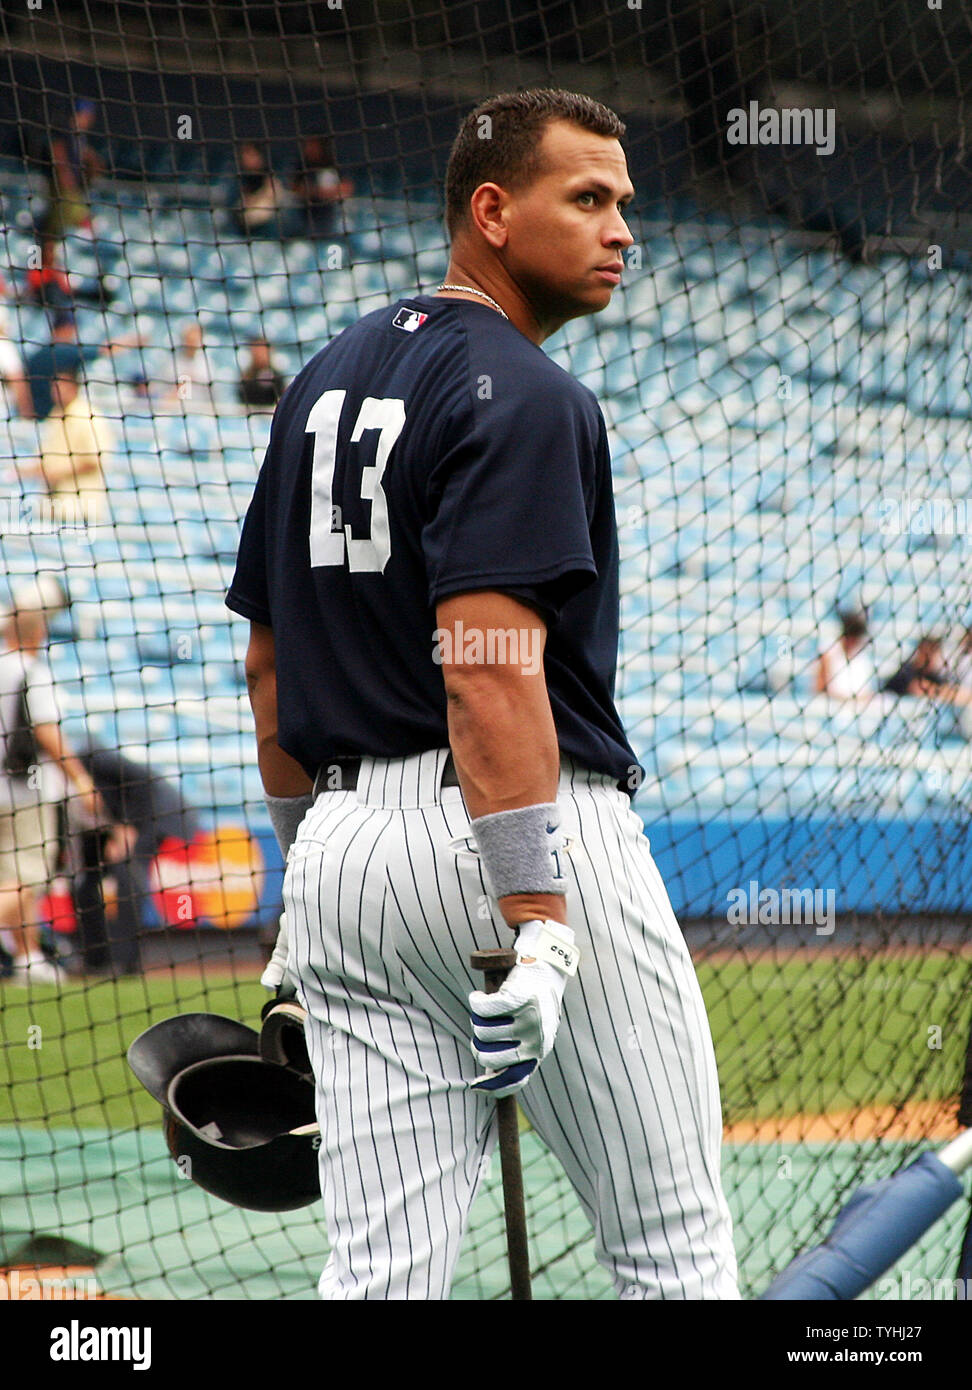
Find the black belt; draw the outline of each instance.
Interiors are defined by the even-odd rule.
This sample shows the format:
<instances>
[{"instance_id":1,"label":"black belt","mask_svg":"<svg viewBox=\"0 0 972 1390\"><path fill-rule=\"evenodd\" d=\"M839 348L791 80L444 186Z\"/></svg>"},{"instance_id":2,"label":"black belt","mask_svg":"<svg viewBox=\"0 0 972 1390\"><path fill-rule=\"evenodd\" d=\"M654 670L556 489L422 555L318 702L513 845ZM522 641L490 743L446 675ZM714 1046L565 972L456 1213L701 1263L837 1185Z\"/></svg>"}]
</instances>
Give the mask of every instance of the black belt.
<instances>
[{"instance_id":1,"label":"black belt","mask_svg":"<svg viewBox=\"0 0 972 1390\"><path fill-rule=\"evenodd\" d=\"M334 758L319 766L313 788L313 795L315 799L321 791L328 790L352 791L357 789L362 759L357 757ZM441 788L459 787L460 784L451 753L446 761L439 784Z\"/></svg>"}]
</instances>

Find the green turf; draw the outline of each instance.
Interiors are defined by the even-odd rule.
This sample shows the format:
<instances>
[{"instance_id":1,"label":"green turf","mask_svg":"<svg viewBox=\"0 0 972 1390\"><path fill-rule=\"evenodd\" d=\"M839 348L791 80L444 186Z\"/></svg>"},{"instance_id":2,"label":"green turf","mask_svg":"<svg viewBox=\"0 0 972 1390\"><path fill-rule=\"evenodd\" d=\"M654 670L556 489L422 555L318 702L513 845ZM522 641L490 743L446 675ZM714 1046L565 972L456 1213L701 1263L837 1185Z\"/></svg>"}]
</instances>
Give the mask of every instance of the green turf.
<instances>
[{"instance_id":1,"label":"green turf","mask_svg":"<svg viewBox=\"0 0 972 1390\"><path fill-rule=\"evenodd\" d=\"M321 1203L281 1215L243 1211L215 1199L182 1178L166 1152L160 1127L127 1131L43 1129L0 1125L0 1199L7 1217L0 1241L0 1257L16 1259L18 1246L41 1234L91 1250L101 1287L118 1297L148 1299L311 1299L328 1249ZM891 1143L863 1145L726 1145L723 1152L725 1186L734 1218L743 1297L755 1297L800 1248L820 1234L820 1213L841 1204L860 1183L887 1175L907 1156L908 1146ZM538 1299L591 1300L612 1296L608 1275L595 1261L590 1229L562 1171L532 1133L522 1143L534 1296ZM494 1159L472 1210L452 1292L455 1300L484 1300L509 1297L498 1158ZM951 1280L965 1223L962 1209L943 1217L889 1274L916 1280ZM897 1299L905 1296L882 1277L867 1297ZM953 1297L950 1291L920 1297ZM788 1166L782 1181L781 1158Z\"/></svg>"},{"instance_id":2,"label":"green turf","mask_svg":"<svg viewBox=\"0 0 972 1390\"><path fill-rule=\"evenodd\" d=\"M189 973L34 989L0 985L4 1067L0 1073L0 1195L9 1198L8 1213L22 1212L8 1238L40 1232L81 1241L103 1253L98 1274L106 1288L143 1297L310 1297L326 1250L318 1205L282 1219L239 1212L182 1181L164 1150L158 1106L137 1083L125 1063L125 1048L144 1027L173 1014L197 1010L223 1013L256 1026L266 994L253 975L242 979L225 969L207 969L205 976ZM818 958L707 961L698 969L713 1025L727 1115L730 1120L842 1109L917 1098L953 1097L958 1089L968 1024L971 964L959 957L903 955L857 959L822 952ZM814 1238L858 1183L891 1172L914 1145L831 1143L826 1145L728 1144L723 1150L724 1179L736 1222L736 1242L746 1296L754 1296L797 1249ZM610 1293L607 1277L593 1259L589 1231L572 1192L531 1134L523 1137L537 1297L596 1299ZM502 1297L506 1286L499 1188L495 1172L477 1200L452 1297L472 1299ZM962 1223L952 1221L906 1258L909 1271L934 1278L951 1273Z\"/></svg>"},{"instance_id":3,"label":"green turf","mask_svg":"<svg viewBox=\"0 0 972 1390\"><path fill-rule=\"evenodd\" d=\"M830 1111L917 1098L948 1098L958 1092L969 1017L970 962L953 956L876 956L867 960L821 952L820 958L703 961L699 971L715 1039L727 1120ZM151 1023L176 1013L201 1010L225 1014L259 1027L259 1009L268 996L256 980L213 969L202 976L160 974L138 978L26 990L0 984L3 1066L0 1076L0 1119L23 1124L116 1128L158 1123L158 1107L132 1077L124 1058L128 1043Z\"/></svg>"},{"instance_id":4,"label":"green turf","mask_svg":"<svg viewBox=\"0 0 972 1390\"><path fill-rule=\"evenodd\" d=\"M726 1120L836 1111L917 1099L944 1099L958 1095L968 1032L972 962L952 955L877 955L868 959L822 952L819 957L702 962L698 970L715 1040Z\"/></svg>"},{"instance_id":5,"label":"green turf","mask_svg":"<svg viewBox=\"0 0 972 1390\"><path fill-rule=\"evenodd\" d=\"M0 1025L3 1061L0 1073L0 1121L61 1126L120 1128L159 1123L159 1106L136 1081L125 1060L127 1046L149 1025L175 1014L197 1011L225 1014L259 1028L259 1010L269 996L254 977L240 980L225 970L212 969L201 975L168 974L71 984L62 989L52 986L25 989L0 982Z\"/></svg>"}]
</instances>

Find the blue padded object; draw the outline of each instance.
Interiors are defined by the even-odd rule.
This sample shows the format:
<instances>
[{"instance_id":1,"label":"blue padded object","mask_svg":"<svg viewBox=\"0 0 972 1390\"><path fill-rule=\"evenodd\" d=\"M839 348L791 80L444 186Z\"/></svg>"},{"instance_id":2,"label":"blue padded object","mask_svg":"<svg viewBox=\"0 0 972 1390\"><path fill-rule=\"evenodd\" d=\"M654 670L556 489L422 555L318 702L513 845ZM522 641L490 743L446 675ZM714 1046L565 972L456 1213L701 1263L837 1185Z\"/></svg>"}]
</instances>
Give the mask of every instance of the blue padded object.
<instances>
[{"instance_id":1,"label":"blue padded object","mask_svg":"<svg viewBox=\"0 0 972 1390\"><path fill-rule=\"evenodd\" d=\"M972 1301L972 1214L970 1214L963 1241L957 1274L957 1278L964 1281L964 1291L956 1295L959 1301Z\"/></svg>"},{"instance_id":2,"label":"blue padded object","mask_svg":"<svg viewBox=\"0 0 972 1390\"><path fill-rule=\"evenodd\" d=\"M902 1256L939 1217L964 1193L961 1182L933 1153L929 1152L892 1177L859 1189L839 1214L824 1243L794 1260L761 1296L764 1301L829 1301L854 1299Z\"/></svg>"}]
</instances>

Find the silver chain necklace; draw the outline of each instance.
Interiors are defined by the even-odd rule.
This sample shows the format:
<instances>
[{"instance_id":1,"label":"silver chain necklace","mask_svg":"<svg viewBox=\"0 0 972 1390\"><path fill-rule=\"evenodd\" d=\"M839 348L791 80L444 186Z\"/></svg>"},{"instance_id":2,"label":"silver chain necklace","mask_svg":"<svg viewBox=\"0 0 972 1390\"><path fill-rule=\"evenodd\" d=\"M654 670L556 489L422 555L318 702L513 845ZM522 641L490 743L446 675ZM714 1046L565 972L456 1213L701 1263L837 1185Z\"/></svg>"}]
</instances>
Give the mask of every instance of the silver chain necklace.
<instances>
[{"instance_id":1,"label":"silver chain necklace","mask_svg":"<svg viewBox=\"0 0 972 1390\"><path fill-rule=\"evenodd\" d=\"M437 287L437 291L459 291L475 295L480 297L486 301L501 314L503 318L508 320L509 317L497 302L484 292L469 286L450 284L441 284Z\"/></svg>"}]
</instances>

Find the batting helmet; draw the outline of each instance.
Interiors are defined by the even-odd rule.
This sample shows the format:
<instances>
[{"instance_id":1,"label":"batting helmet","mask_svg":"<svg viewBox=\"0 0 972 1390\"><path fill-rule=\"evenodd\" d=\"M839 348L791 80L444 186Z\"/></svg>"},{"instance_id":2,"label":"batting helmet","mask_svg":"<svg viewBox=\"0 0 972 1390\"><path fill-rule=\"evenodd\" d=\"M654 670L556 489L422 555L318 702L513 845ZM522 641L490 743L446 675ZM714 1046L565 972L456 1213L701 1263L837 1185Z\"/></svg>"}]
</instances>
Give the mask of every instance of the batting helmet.
<instances>
[{"instance_id":1,"label":"batting helmet","mask_svg":"<svg viewBox=\"0 0 972 1390\"><path fill-rule=\"evenodd\" d=\"M288 1211L307 1205L320 1198L318 1169L319 1129L315 1121L314 1086L306 1071L287 1064L288 1052L303 1060L295 1036L302 1033L299 1007L290 1005L286 1019L287 1047L281 1046L281 1020L271 1025L272 1039L262 1047L258 1032L230 1018L202 1013L180 1015L155 1024L132 1042L126 1055L134 1074L163 1107L164 1131L169 1152L185 1175L206 1191L237 1206L260 1211Z\"/></svg>"},{"instance_id":2,"label":"batting helmet","mask_svg":"<svg viewBox=\"0 0 972 1390\"><path fill-rule=\"evenodd\" d=\"M262 1011L262 1024L259 1039L260 1054L264 1061L285 1066L300 1075L313 1079L303 1024L306 1012L296 1000L283 1000L269 1003Z\"/></svg>"}]
</instances>

